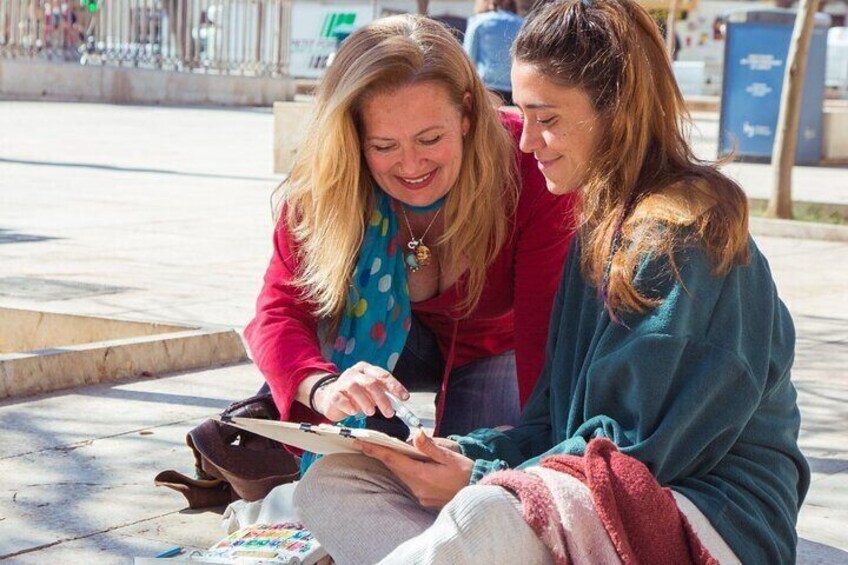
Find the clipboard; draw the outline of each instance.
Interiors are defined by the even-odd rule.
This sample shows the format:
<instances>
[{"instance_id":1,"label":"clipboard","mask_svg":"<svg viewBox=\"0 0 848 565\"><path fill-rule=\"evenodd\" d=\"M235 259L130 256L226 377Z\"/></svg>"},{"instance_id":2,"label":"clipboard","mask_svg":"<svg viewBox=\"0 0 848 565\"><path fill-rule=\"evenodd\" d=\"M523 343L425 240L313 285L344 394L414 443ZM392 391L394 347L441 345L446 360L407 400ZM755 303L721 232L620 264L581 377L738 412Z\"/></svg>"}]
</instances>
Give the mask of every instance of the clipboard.
<instances>
[{"instance_id":1,"label":"clipboard","mask_svg":"<svg viewBox=\"0 0 848 565\"><path fill-rule=\"evenodd\" d=\"M413 446L379 431L360 428L350 428L334 425L301 423L238 417L220 419L225 424L272 439L289 446L324 455L336 453L361 453L361 449L355 446L353 440L357 439L363 442L389 448L420 461L431 461L429 457Z\"/></svg>"}]
</instances>

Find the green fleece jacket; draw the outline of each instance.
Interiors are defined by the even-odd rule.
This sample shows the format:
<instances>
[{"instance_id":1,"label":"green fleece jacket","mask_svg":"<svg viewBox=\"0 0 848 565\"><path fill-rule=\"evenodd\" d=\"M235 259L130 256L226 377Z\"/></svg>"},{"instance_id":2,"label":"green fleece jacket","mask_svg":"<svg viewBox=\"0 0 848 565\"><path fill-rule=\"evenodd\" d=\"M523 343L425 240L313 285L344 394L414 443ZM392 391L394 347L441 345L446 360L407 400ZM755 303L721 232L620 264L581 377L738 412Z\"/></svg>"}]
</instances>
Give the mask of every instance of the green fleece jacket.
<instances>
[{"instance_id":1,"label":"green fleece jacket","mask_svg":"<svg viewBox=\"0 0 848 565\"><path fill-rule=\"evenodd\" d=\"M623 317L623 325L612 321L594 289L581 277L579 242L572 247L552 314L546 366L517 427L508 431L478 430L458 439L464 455L476 460L472 482L498 467L530 467L549 454L582 454L589 439L609 438L625 453L645 463L660 483L681 493L694 502L745 564L789 563L795 561L797 514L809 485L810 470L797 445L800 418L790 374L794 353L794 326L785 305L780 301L766 260L750 240L751 264L734 267L726 276L713 277L705 251L696 245L682 249L675 257L680 279L674 277L664 260L644 260L636 276L637 288L663 302L645 314Z\"/></svg>"}]
</instances>

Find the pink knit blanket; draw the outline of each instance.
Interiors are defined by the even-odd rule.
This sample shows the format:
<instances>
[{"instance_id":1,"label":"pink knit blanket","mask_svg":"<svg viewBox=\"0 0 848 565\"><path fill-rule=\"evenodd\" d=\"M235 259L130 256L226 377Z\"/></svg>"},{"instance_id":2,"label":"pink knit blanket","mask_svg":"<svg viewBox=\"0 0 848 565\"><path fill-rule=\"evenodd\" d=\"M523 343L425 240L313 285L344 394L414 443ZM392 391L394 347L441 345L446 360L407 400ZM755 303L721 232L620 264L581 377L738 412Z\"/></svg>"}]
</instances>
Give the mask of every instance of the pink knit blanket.
<instances>
[{"instance_id":1,"label":"pink knit blanket","mask_svg":"<svg viewBox=\"0 0 848 565\"><path fill-rule=\"evenodd\" d=\"M521 501L524 518L550 551L557 565L568 564L579 557L570 555L569 547L577 547L568 536L588 537L590 530L574 528L574 524L563 524L563 517L574 516L576 524L586 521L574 515L573 501L563 499L571 495L567 485L572 477L586 485L608 539L579 539L584 556L588 550L599 556L613 549L622 563L629 564L643 563L676 565L681 564L719 565L703 545L686 518L679 510L670 489L661 487L645 465L636 459L621 453L611 441L597 438L589 443L584 456L557 455L544 458L540 464L541 469L500 471L487 476L480 483L501 486L514 493Z\"/></svg>"}]
</instances>

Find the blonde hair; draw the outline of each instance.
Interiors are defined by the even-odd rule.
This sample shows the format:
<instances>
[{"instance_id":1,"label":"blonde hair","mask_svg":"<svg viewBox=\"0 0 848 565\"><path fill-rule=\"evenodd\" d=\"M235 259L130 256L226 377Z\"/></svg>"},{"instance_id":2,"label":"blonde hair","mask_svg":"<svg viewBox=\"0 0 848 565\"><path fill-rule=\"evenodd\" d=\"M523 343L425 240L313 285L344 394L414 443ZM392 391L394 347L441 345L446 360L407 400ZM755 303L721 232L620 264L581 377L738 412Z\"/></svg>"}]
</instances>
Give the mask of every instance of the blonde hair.
<instances>
[{"instance_id":1,"label":"blonde hair","mask_svg":"<svg viewBox=\"0 0 848 565\"><path fill-rule=\"evenodd\" d=\"M442 213L446 229L436 243L446 264L455 265L465 258L470 266L464 288L466 297L460 308L465 315L476 306L485 283L486 271L507 238L516 203L517 164L512 139L502 124L488 94L459 42L444 25L421 16L401 15L375 21L351 34L339 50L318 89L313 119L282 192L282 207L288 227L297 243L300 265L295 281L306 299L314 303L317 316L337 318L344 306L352 273L363 241L365 225L373 210L375 185L364 160L361 144L361 109L365 97L412 84L428 82L443 86L452 102L468 117L471 125L463 143L463 157L457 182L448 194ZM462 103L466 94L470 95L470 109Z\"/></svg>"},{"instance_id":2,"label":"blonde hair","mask_svg":"<svg viewBox=\"0 0 848 565\"><path fill-rule=\"evenodd\" d=\"M686 140L685 129L690 119L672 71L671 64L655 21L634 0L557 0L542 7L528 18L514 45L514 58L538 69L554 83L586 91L600 117L605 133L589 164L588 176L581 191L582 228L581 233L582 252L581 271L589 283L607 294L609 311L615 319L617 311L641 312L658 303L638 292L633 279L641 258L648 254L667 256L674 270L674 251L682 245L695 240L704 243L714 274L721 274L748 260L747 233L748 222L747 199L738 185L717 170L716 164L697 160Z\"/></svg>"}]
</instances>

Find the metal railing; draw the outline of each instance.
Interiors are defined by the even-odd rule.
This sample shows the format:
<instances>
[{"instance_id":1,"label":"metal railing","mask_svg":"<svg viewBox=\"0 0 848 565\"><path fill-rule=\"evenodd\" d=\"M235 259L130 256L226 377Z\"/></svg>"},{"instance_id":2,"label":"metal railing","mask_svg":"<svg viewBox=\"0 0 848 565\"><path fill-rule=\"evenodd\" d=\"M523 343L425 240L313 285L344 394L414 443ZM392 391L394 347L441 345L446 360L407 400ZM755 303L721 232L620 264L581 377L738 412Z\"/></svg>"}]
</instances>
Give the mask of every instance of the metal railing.
<instances>
[{"instance_id":1,"label":"metal railing","mask_svg":"<svg viewBox=\"0 0 848 565\"><path fill-rule=\"evenodd\" d=\"M260 76L276 76L287 74L289 62L289 34L293 0L71 0L0 0L0 57L36 59L55 61L73 61L90 65L106 64L144 68Z\"/></svg>"}]
</instances>

